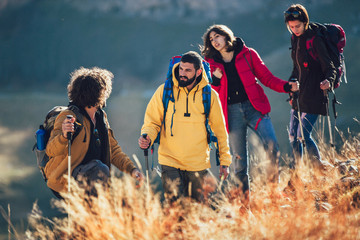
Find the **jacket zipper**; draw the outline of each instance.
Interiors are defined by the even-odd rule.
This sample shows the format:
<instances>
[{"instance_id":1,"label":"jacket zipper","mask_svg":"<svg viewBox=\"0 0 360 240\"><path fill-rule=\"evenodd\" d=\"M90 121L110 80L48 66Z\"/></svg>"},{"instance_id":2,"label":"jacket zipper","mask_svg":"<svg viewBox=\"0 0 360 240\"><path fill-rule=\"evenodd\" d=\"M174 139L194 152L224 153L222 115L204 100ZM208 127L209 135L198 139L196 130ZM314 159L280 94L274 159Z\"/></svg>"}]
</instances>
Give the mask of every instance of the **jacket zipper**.
<instances>
[{"instance_id":1,"label":"jacket zipper","mask_svg":"<svg viewBox=\"0 0 360 240\"><path fill-rule=\"evenodd\" d=\"M188 112L188 99L189 93L186 93L186 113L184 113L184 117L190 117L191 114Z\"/></svg>"},{"instance_id":2,"label":"jacket zipper","mask_svg":"<svg viewBox=\"0 0 360 240\"><path fill-rule=\"evenodd\" d=\"M298 80L300 84L301 76L301 65L300 65L298 56L300 48L299 43L300 43L300 39L299 38L297 42L296 55L296 60L298 67L299 75L299 79Z\"/></svg>"},{"instance_id":3,"label":"jacket zipper","mask_svg":"<svg viewBox=\"0 0 360 240\"><path fill-rule=\"evenodd\" d=\"M296 60L298 67L299 77L298 82L300 85L301 77L301 66L299 62L299 58L298 57L300 49L300 39L298 38L296 50ZM297 102L298 100L298 105L297 103L298 108L299 108L299 104L300 100L299 102L300 94L300 86L299 88L298 97ZM298 110L296 111L300 111L300 109L296 109Z\"/></svg>"},{"instance_id":4,"label":"jacket zipper","mask_svg":"<svg viewBox=\"0 0 360 240\"><path fill-rule=\"evenodd\" d=\"M84 126L84 130L85 132L83 141L85 144L86 140L87 132L86 133L86 128Z\"/></svg>"},{"instance_id":5,"label":"jacket zipper","mask_svg":"<svg viewBox=\"0 0 360 240\"><path fill-rule=\"evenodd\" d=\"M191 113L188 112L188 99L190 92L194 89L189 90L191 91L186 91L184 88L186 95L186 113L184 113L184 117L190 117ZM199 89L199 85L197 85L196 88L197 89L193 91L195 91L194 94L193 101L195 104L195 96L197 92Z\"/></svg>"}]
</instances>

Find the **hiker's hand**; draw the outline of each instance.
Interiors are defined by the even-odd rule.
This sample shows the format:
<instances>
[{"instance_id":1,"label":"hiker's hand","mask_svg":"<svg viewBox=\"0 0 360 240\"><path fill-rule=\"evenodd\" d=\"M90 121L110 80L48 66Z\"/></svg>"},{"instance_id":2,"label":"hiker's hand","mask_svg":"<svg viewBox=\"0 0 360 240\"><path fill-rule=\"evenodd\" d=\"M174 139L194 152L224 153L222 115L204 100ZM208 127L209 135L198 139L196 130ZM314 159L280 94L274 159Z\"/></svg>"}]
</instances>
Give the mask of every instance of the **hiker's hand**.
<instances>
[{"instance_id":1,"label":"hiker's hand","mask_svg":"<svg viewBox=\"0 0 360 240\"><path fill-rule=\"evenodd\" d=\"M148 149L151 142L151 141L148 135L147 135L146 139L144 138L142 137L144 136L140 136L138 140L139 146L142 149Z\"/></svg>"},{"instance_id":2,"label":"hiker's hand","mask_svg":"<svg viewBox=\"0 0 360 240\"><path fill-rule=\"evenodd\" d=\"M291 107L292 105L294 94L293 93L289 93L290 97L289 101L288 101L290 105Z\"/></svg>"},{"instance_id":3,"label":"hiker's hand","mask_svg":"<svg viewBox=\"0 0 360 240\"><path fill-rule=\"evenodd\" d=\"M138 169L134 169L131 174L132 177L135 178L136 182L137 180L137 187L143 186L142 185L144 180L144 176L143 175Z\"/></svg>"},{"instance_id":4,"label":"hiker's hand","mask_svg":"<svg viewBox=\"0 0 360 240\"><path fill-rule=\"evenodd\" d=\"M229 169L228 166L221 165L219 171L220 175L219 173L219 178L225 180L227 177L229 173Z\"/></svg>"},{"instance_id":5,"label":"hiker's hand","mask_svg":"<svg viewBox=\"0 0 360 240\"><path fill-rule=\"evenodd\" d=\"M73 133L74 131L74 125L75 119L73 116L71 119L65 118L62 124L62 134L64 138L67 138L67 133L69 132Z\"/></svg>"},{"instance_id":6,"label":"hiker's hand","mask_svg":"<svg viewBox=\"0 0 360 240\"><path fill-rule=\"evenodd\" d=\"M213 71L213 76L215 76L217 78L221 79L223 74L220 68L216 68L214 72Z\"/></svg>"},{"instance_id":7,"label":"hiker's hand","mask_svg":"<svg viewBox=\"0 0 360 240\"><path fill-rule=\"evenodd\" d=\"M296 92L299 91L299 82L297 81L295 82L289 82L289 83L291 87L290 91L292 92Z\"/></svg>"},{"instance_id":8,"label":"hiker's hand","mask_svg":"<svg viewBox=\"0 0 360 240\"><path fill-rule=\"evenodd\" d=\"M326 78L324 81L320 82L320 87L322 90L326 90L330 88L330 83Z\"/></svg>"}]
</instances>

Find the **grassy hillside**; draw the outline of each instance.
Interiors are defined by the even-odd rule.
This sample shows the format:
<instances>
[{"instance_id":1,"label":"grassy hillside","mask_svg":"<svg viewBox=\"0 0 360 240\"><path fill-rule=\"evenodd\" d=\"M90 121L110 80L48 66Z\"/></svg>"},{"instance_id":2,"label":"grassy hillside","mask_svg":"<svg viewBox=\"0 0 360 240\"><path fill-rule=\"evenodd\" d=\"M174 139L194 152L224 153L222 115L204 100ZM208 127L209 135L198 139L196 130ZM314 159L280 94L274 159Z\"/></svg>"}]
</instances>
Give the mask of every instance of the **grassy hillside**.
<instances>
[{"instance_id":1,"label":"grassy hillside","mask_svg":"<svg viewBox=\"0 0 360 240\"><path fill-rule=\"evenodd\" d=\"M99 198L84 198L84 191L73 185L73 192L67 196L68 203L64 201L55 203L58 208L69 215L62 218L52 219L44 217L36 204L29 219L31 225L26 233L30 239L56 239L61 236L66 237L94 239L358 239L360 226L358 219L360 213L359 182L358 164L359 149L355 150L351 148L359 143L359 135L344 145L343 154L335 156L340 160L333 162L324 148L321 152L325 159L335 164L324 171L318 172L300 164L292 177L291 185L286 186L286 180L283 191L275 186L267 185L256 177L252 184L252 194L249 202L233 182L225 184L209 177L204 188L205 201L201 204L192 202L188 199L181 198L173 204L161 203L158 195L153 193L145 184L140 188L135 188L133 179L127 178L121 179L113 178L110 188L104 191L98 186ZM348 162L344 159L354 159Z\"/></svg>"}]
</instances>

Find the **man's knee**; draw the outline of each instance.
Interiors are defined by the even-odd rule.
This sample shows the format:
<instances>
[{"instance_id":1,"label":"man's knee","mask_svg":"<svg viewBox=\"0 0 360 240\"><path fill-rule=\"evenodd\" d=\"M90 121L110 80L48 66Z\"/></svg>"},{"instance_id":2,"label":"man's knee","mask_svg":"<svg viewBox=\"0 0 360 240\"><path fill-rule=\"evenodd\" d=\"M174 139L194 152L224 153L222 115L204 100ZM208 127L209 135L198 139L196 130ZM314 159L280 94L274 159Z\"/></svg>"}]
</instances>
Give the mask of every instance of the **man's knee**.
<instances>
[{"instance_id":1,"label":"man's knee","mask_svg":"<svg viewBox=\"0 0 360 240\"><path fill-rule=\"evenodd\" d=\"M87 180L88 182L99 181L107 182L110 176L110 171L108 166L103 163L99 160L93 160L85 164L81 165L80 165L74 169L73 173L73 177L77 180L80 181Z\"/></svg>"},{"instance_id":2,"label":"man's knee","mask_svg":"<svg viewBox=\"0 0 360 240\"><path fill-rule=\"evenodd\" d=\"M209 173L207 169L205 170L199 171L189 174L189 186L191 183L191 188L193 189L189 189L189 197L191 193L191 197L192 197L198 201L201 201L203 193L203 185L205 177L206 177L210 174Z\"/></svg>"},{"instance_id":3,"label":"man's knee","mask_svg":"<svg viewBox=\"0 0 360 240\"><path fill-rule=\"evenodd\" d=\"M181 178L180 174L180 170L175 168L163 165L162 166L162 174L161 176L164 193L165 198L174 201L182 195Z\"/></svg>"}]
</instances>

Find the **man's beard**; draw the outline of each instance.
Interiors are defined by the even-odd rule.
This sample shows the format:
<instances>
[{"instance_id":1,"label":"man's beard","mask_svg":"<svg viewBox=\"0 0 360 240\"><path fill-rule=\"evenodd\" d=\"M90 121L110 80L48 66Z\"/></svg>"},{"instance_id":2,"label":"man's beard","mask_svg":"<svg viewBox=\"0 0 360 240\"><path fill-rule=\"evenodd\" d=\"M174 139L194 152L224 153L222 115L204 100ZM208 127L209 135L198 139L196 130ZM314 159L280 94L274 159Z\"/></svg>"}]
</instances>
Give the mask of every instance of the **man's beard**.
<instances>
[{"instance_id":1,"label":"man's beard","mask_svg":"<svg viewBox=\"0 0 360 240\"><path fill-rule=\"evenodd\" d=\"M178 80L180 88L181 87L185 87L190 85L195 81L196 77L196 75L193 75L195 76L191 79L187 78L189 77L183 76L179 76L179 80ZM186 80L187 81L181 80L181 78L185 78Z\"/></svg>"}]
</instances>

